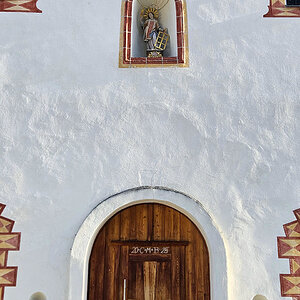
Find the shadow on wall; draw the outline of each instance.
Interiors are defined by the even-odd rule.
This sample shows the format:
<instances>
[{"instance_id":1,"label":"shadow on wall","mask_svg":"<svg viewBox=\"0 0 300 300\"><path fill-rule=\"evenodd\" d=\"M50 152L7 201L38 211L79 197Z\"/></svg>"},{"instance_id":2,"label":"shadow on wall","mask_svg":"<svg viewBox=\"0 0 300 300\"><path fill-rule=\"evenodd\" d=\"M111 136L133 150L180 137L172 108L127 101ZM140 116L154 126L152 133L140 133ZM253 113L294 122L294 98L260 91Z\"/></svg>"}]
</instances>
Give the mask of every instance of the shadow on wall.
<instances>
[{"instance_id":1,"label":"shadow on wall","mask_svg":"<svg viewBox=\"0 0 300 300\"><path fill-rule=\"evenodd\" d=\"M264 296L260 295L256 295L253 299L254 300L269 300Z\"/></svg>"},{"instance_id":2,"label":"shadow on wall","mask_svg":"<svg viewBox=\"0 0 300 300\"><path fill-rule=\"evenodd\" d=\"M29 300L47 300L46 296L42 293L40 292L36 292L38 293L35 293L31 296Z\"/></svg>"}]
</instances>

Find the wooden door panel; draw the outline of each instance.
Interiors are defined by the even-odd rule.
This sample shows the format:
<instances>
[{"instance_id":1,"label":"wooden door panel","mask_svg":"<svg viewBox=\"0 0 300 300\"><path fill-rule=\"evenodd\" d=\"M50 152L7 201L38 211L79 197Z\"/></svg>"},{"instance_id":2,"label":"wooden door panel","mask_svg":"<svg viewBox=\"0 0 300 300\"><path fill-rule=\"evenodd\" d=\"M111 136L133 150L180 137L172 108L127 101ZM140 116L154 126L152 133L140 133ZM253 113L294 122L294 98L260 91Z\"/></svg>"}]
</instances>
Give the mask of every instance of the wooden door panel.
<instances>
[{"instance_id":1,"label":"wooden door panel","mask_svg":"<svg viewBox=\"0 0 300 300\"><path fill-rule=\"evenodd\" d=\"M124 279L126 279L126 300L210 300L209 259L207 246L203 237L197 228L186 216L174 209L160 204L151 203L132 206L123 210L110 219L101 230L97 236L91 254L89 267L88 300L124 300ZM135 246L140 247L154 247L158 248L169 247L169 253L162 254L155 251L151 255L139 254L131 254L131 249Z\"/></svg>"},{"instance_id":2,"label":"wooden door panel","mask_svg":"<svg viewBox=\"0 0 300 300\"><path fill-rule=\"evenodd\" d=\"M171 261L164 261L166 262L161 262L157 263L157 274L156 283L155 296L155 300L173 300L171 299L177 300L181 300L176 298L172 298L172 290L171 269Z\"/></svg>"},{"instance_id":3,"label":"wooden door panel","mask_svg":"<svg viewBox=\"0 0 300 300\"><path fill-rule=\"evenodd\" d=\"M142 263L143 272L144 278L143 276L144 295L143 299L146 300L155 300L157 284L157 272L158 262L154 261L146 261Z\"/></svg>"}]
</instances>

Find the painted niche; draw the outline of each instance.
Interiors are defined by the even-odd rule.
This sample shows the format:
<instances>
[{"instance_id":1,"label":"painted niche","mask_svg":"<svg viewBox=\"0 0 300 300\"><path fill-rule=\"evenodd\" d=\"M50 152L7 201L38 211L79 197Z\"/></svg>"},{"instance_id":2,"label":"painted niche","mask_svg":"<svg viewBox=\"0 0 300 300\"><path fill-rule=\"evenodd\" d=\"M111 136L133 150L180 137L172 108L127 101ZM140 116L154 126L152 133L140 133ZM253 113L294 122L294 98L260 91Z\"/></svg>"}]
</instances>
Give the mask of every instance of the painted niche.
<instances>
[{"instance_id":1,"label":"painted niche","mask_svg":"<svg viewBox=\"0 0 300 300\"><path fill-rule=\"evenodd\" d=\"M289 259L290 265L290 274L280 274L281 293L282 297L293 297L294 300L300 300L300 208L296 210L295 209L294 213L296 217L295 221L283 225L284 230L286 237L277 237L278 243L278 252L279 258L284 258Z\"/></svg>"},{"instance_id":2,"label":"painted niche","mask_svg":"<svg viewBox=\"0 0 300 300\"><path fill-rule=\"evenodd\" d=\"M40 13L43 12L36 7L37 0L0 0L0 12L27 12L36 13Z\"/></svg>"},{"instance_id":3,"label":"painted niche","mask_svg":"<svg viewBox=\"0 0 300 300\"><path fill-rule=\"evenodd\" d=\"M300 0L270 0L269 9L268 13L263 16L265 17L300 17Z\"/></svg>"},{"instance_id":4,"label":"painted niche","mask_svg":"<svg viewBox=\"0 0 300 300\"><path fill-rule=\"evenodd\" d=\"M123 0L122 5L122 10L120 40L119 67L123 68L134 67L167 67L171 66L188 67L188 47L187 24L186 5L184 0Z\"/></svg>"}]
</instances>

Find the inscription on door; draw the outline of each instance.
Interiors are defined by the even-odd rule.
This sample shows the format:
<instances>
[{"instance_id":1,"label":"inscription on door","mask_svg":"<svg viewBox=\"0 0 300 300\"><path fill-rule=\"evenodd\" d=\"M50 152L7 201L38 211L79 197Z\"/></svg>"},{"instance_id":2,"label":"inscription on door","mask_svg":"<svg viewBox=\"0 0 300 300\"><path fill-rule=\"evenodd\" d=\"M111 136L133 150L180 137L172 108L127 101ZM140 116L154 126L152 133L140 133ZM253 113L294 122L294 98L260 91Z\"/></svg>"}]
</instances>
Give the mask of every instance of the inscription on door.
<instances>
[{"instance_id":1,"label":"inscription on door","mask_svg":"<svg viewBox=\"0 0 300 300\"><path fill-rule=\"evenodd\" d=\"M207 247L204 238L196 227L189 219L179 212L167 206L152 203L133 206L122 211L109 220L99 233L94 244L90 258L89 273L88 300L210 300L209 267L209 260Z\"/></svg>"},{"instance_id":2,"label":"inscription on door","mask_svg":"<svg viewBox=\"0 0 300 300\"><path fill-rule=\"evenodd\" d=\"M157 247L132 247L130 251L130 254L169 254L170 252L169 247L161 247L163 248Z\"/></svg>"}]
</instances>

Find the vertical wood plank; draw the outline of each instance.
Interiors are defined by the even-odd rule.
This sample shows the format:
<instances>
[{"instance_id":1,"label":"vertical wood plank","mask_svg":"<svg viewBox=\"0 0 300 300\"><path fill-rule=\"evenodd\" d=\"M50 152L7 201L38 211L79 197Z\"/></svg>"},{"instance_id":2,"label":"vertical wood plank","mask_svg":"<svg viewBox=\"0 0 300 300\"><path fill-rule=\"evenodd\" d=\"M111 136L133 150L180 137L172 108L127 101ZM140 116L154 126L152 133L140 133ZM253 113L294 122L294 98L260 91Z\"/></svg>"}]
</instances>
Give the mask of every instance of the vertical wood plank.
<instances>
[{"instance_id":1,"label":"vertical wood plank","mask_svg":"<svg viewBox=\"0 0 300 300\"><path fill-rule=\"evenodd\" d=\"M153 234L154 240L158 241L166 239L165 238L165 234L164 229L165 225L164 210L164 206L163 206L159 204L155 204L154 207L154 214L153 212L154 218L153 223L154 225L153 230L154 230Z\"/></svg>"},{"instance_id":2,"label":"vertical wood plank","mask_svg":"<svg viewBox=\"0 0 300 300\"><path fill-rule=\"evenodd\" d=\"M147 204L143 204L141 205L137 205L136 208L136 239L142 241L146 241L148 236L148 213Z\"/></svg>"},{"instance_id":3,"label":"vertical wood plank","mask_svg":"<svg viewBox=\"0 0 300 300\"><path fill-rule=\"evenodd\" d=\"M132 222L131 218L130 209L126 209L120 212L120 240L126 240L130 239L130 230L131 226L130 226Z\"/></svg>"},{"instance_id":4,"label":"vertical wood plank","mask_svg":"<svg viewBox=\"0 0 300 300\"><path fill-rule=\"evenodd\" d=\"M186 287L185 280L186 282L185 275L185 261L186 251L186 247L181 247L180 250L180 300L183 299L185 299L186 295Z\"/></svg>"},{"instance_id":5,"label":"vertical wood plank","mask_svg":"<svg viewBox=\"0 0 300 300\"><path fill-rule=\"evenodd\" d=\"M157 280L156 282L157 272L157 262L150 261L146 261L143 263L144 279L144 299L147 300L156 300L155 294L156 296L156 286Z\"/></svg>"},{"instance_id":6,"label":"vertical wood plank","mask_svg":"<svg viewBox=\"0 0 300 300\"><path fill-rule=\"evenodd\" d=\"M88 300L99 299L103 299L103 292L104 276L105 254L105 234L106 228L105 230L105 226L100 232L97 237L94 244L91 254L89 265L89 281Z\"/></svg>"},{"instance_id":7,"label":"vertical wood plank","mask_svg":"<svg viewBox=\"0 0 300 300\"><path fill-rule=\"evenodd\" d=\"M144 280L143 263L141 262L137 263L135 264L137 264L136 273L136 298L134 299L138 300L139 299L144 300Z\"/></svg>"},{"instance_id":8,"label":"vertical wood plank","mask_svg":"<svg viewBox=\"0 0 300 300\"><path fill-rule=\"evenodd\" d=\"M172 275L172 300L180 300L181 295L180 291L181 287L180 282L181 278L180 274L181 262L180 247L173 246L172 249L172 259L171 263Z\"/></svg>"},{"instance_id":9,"label":"vertical wood plank","mask_svg":"<svg viewBox=\"0 0 300 300\"><path fill-rule=\"evenodd\" d=\"M107 227L106 236L105 266L105 278L104 285L105 283L104 292L104 299L115 299L116 291L117 287L116 286L116 276L117 268L119 264L119 250L120 246L112 245L111 242L113 240L118 240L120 237L120 214L117 214L110 220Z\"/></svg>"},{"instance_id":10,"label":"vertical wood plank","mask_svg":"<svg viewBox=\"0 0 300 300\"><path fill-rule=\"evenodd\" d=\"M181 213L175 210L173 210L173 236L174 240L179 241L180 241L180 230L181 226L180 215Z\"/></svg>"},{"instance_id":11,"label":"vertical wood plank","mask_svg":"<svg viewBox=\"0 0 300 300\"><path fill-rule=\"evenodd\" d=\"M132 240L136 240L136 230L137 224L136 220L137 218L136 211L136 207L138 206L133 206L127 209L128 210L130 211L130 232L129 239Z\"/></svg>"},{"instance_id":12,"label":"vertical wood plank","mask_svg":"<svg viewBox=\"0 0 300 300\"><path fill-rule=\"evenodd\" d=\"M174 240L173 231L173 209L170 207L163 207L164 211L164 220L163 218L164 224L164 232L165 240Z\"/></svg>"},{"instance_id":13,"label":"vertical wood plank","mask_svg":"<svg viewBox=\"0 0 300 300\"><path fill-rule=\"evenodd\" d=\"M161 262L158 262L157 265L157 274L158 272L157 279L155 295L155 300L175 300L172 296L172 287L171 280L172 282L171 273L171 261L165 261Z\"/></svg>"},{"instance_id":14,"label":"vertical wood plank","mask_svg":"<svg viewBox=\"0 0 300 300\"><path fill-rule=\"evenodd\" d=\"M195 260L193 249L193 245L191 222L183 215L181 215L181 238L184 240L190 241L189 245L187 247L186 245L185 268L185 283L186 295L186 299L194 299L196 290L195 289L195 285L194 262L194 258Z\"/></svg>"},{"instance_id":15,"label":"vertical wood plank","mask_svg":"<svg viewBox=\"0 0 300 300\"><path fill-rule=\"evenodd\" d=\"M126 286L127 284L126 291L126 300L128 297L128 262L129 246L121 246L120 251L120 270L118 278L119 280L118 286L120 287L118 290L118 298L119 300L123 300L124 298L124 279L126 279Z\"/></svg>"},{"instance_id":16,"label":"vertical wood plank","mask_svg":"<svg viewBox=\"0 0 300 300\"><path fill-rule=\"evenodd\" d=\"M197 255L197 259L195 261L195 276L196 300L204 300L204 275L202 266L203 262L203 253L202 240L197 237L198 233L197 229L193 224L192 229L193 245L193 249L194 255Z\"/></svg>"},{"instance_id":17,"label":"vertical wood plank","mask_svg":"<svg viewBox=\"0 0 300 300\"><path fill-rule=\"evenodd\" d=\"M147 240L149 241L153 240L153 226L154 226L153 222L154 218L153 214L154 204L149 204L147 205L148 209L148 213L147 211L148 217L148 227L147 232L148 230L147 236Z\"/></svg>"}]
</instances>

